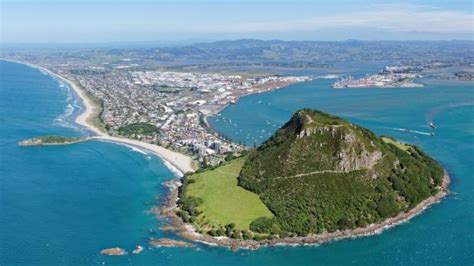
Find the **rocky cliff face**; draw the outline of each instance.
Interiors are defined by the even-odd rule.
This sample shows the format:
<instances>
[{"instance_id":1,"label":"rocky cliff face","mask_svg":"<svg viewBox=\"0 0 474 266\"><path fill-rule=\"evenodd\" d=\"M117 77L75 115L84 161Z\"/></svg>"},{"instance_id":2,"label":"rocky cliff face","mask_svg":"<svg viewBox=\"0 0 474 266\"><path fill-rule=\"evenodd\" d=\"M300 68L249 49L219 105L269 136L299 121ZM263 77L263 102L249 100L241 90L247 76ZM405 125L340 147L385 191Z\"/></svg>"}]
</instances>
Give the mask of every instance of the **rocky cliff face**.
<instances>
[{"instance_id":1,"label":"rocky cliff face","mask_svg":"<svg viewBox=\"0 0 474 266\"><path fill-rule=\"evenodd\" d=\"M357 138L355 134L351 132L344 135L342 140L344 148L340 149L337 155L338 164L337 165L337 170L344 171L349 171L363 169L370 169L382 159L383 153L379 150L375 149L373 142L371 142L373 146L367 148L363 142L358 142Z\"/></svg>"},{"instance_id":2,"label":"rocky cliff face","mask_svg":"<svg viewBox=\"0 0 474 266\"><path fill-rule=\"evenodd\" d=\"M342 171L350 171L371 168L384 156L380 150L375 150L376 146L372 140L368 148L363 142L358 141L358 136L353 132L346 130L343 125L338 125L328 125L318 126L316 125L312 127L301 129L297 136L297 139L307 138L315 135L318 136L327 135L333 138L340 135L341 148L336 152L336 156L334 159L338 161L335 170ZM323 147L324 143L320 143L320 147ZM314 152L318 152L317 148ZM307 121L310 119L304 119Z\"/></svg>"},{"instance_id":3,"label":"rocky cliff face","mask_svg":"<svg viewBox=\"0 0 474 266\"><path fill-rule=\"evenodd\" d=\"M303 110L296 113L289 122L282 127L276 134L258 149L258 156L250 156L246 164L256 171L251 174L253 178L261 179L268 177L276 177L298 175L303 175L320 171L343 172L348 172L356 170L371 170L384 156L375 136L371 133L365 131L361 128L339 118L311 110Z\"/></svg>"}]
</instances>

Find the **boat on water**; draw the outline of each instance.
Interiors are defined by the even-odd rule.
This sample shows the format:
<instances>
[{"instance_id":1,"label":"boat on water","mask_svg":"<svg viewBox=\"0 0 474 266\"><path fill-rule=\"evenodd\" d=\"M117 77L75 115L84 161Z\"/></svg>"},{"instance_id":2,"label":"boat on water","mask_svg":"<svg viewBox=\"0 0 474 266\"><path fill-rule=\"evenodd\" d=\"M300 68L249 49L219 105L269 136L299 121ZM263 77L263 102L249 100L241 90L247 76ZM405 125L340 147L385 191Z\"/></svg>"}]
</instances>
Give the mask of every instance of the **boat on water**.
<instances>
[{"instance_id":1,"label":"boat on water","mask_svg":"<svg viewBox=\"0 0 474 266\"><path fill-rule=\"evenodd\" d=\"M432 129L436 129L436 127L434 123L432 122L430 122L429 125Z\"/></svg>"},{"instance_id":2,"label":"boat on water","mask_svg":"<svg viewBox=\"0 0 474 266\"><path fill-rule=\"evenodd\" d=\"M131 252L136 255L141 253L144 249L142 246L138 245L137 245L133 251Z\"/></svg>"}]
</instances>

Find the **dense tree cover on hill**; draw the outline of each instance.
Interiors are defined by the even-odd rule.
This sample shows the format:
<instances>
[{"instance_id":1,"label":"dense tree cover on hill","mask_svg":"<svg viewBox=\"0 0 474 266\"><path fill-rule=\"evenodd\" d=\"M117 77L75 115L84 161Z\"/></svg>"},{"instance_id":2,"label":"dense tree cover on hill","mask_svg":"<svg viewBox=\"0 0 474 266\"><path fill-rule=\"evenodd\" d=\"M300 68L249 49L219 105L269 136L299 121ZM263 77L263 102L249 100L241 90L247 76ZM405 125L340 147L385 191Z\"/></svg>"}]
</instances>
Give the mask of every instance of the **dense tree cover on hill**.
<instances>
[{"instance_id":1,"label":"dense tree cover on hill","mask_svg":"<svg viewBox=\"0 0 474 266\"><path fill-rule=\"evenodd\" d=\"M282 231L303 235L365 226L371 223L378 222L415 206L423 200L437 192L443 176L443 170L439 164L425 154L417 147L411 146L406 150L402 150L391 142L384 141L368 130L322 113L309 110L304 110L299 112L281 129L258 149L250 152L239 177L239 185L257 193L275 216L275 220ZM379 150L383 155L373 166L366 168L356 168L346 171L337 171L341 159L352 163L355 158ZM261 231L268 226L270 220L257 220L252 223L251 229ZM346 141L349 135L356 137L354 141ZM309 135L302 131L309 129L312 134ZM349 155L340 157L345 152Z\"/></svg>"},{"instance_id":2,"label":"dense tree cover on hill","mask_svg":"<svg viewBox=\"0 0 474 266\"><path fill-rule=\"evenodd\" d=\"M400 167L393 169L393 171L389 177L393 187L405 200L409 205L409 207L413 207L427 197L438 192L438 187L441 185L443 177L443 168L434 160L427 155L416 146L411 146L408 151L410 153L404 152L392 145L390 145L390 150L396 155L400 162Z\"/></svg>"},{"instance_id":3,"label":"dense tree cover on hill","mask_svg":"<svg viewBox=\"0 0 474 266\"><path fill-rule=\"evenodd\" d=\"M193 175L185 176L181 187L178 213L184 221L194 223L204 233L214 236L226 236L239 239L261 239L297 235L303 236L313 233L320 233L366 226L396 215L413 207L428 197L437 193L442 182L444 172L441 166L417 147L401 143L388 137L379 138L371 131L348 122L336 117L312 110L305 109L298 112L272 137L258 148L250 151L243 157L233 159L221 166L200 171ZM247 220L245 227L237 226L239 219L250 213L242 204L242 194L251 197L259 196L258 203L254 197L251 206L263 203L273 215L256 215L252 212L252 218ZM238 186L256 193L252 195L240 191L235 199L229 200ZM224 183L231 176L238 179L238 185L234 182ZM213 204L212 200L217 200L224 204ZM227 218L225 223L219 222L223 217Z\"/></svg>"},{"instance_id":4,"label":"dense tree cover on hill","mask_svg":"<svg viewBox=\"0 0 474 266\"><path fill-rule=\"evenodd\" d=\"M250 225L250 229L254 232L268 234L277 234L281 232L281 230L279 226L274 218L262 217L255 219Z\"/></svg>"},{"instance_id":5,"label":"dense tree cover on hill","mask_svg":"<svg viewBox=\"0 0 474 266\"><path fill-rule=\"evenodd\" d=\"M198 198L192 197L193 196L188 196L186 192L188 185L193 183L194 181L193 179L189 179L190 174L185 174L182 179L182 184L179 188L179 199L177 203L180 209L176 214L181 217L183 221L187 223L194 222L196 218L200 213L196 207L203 201Z\"/></svg>"},{"instance_id":6,"label":"dense tree cover on hill","mask_svg":"<svg viewBox=\"0 0 474 266\"><path fill-rule=\"evenodd\" d=\"M337 170L337 167L341 160L339 152L344 149L351 149L358 154L365 150L372 152L375 148L368 143L370 139L377 139L372 132L350 124L339 118L318 112L311 111L312 116L304 115L296 115L268 140L260 146L257 150L250 152L246 163L239 181L242 186L254 190L259 188L254 186L263 179L287 176L324 170ZM351 132L356 139L351 143L346 143L343 139Z\"/></svg>"}]
</instances>

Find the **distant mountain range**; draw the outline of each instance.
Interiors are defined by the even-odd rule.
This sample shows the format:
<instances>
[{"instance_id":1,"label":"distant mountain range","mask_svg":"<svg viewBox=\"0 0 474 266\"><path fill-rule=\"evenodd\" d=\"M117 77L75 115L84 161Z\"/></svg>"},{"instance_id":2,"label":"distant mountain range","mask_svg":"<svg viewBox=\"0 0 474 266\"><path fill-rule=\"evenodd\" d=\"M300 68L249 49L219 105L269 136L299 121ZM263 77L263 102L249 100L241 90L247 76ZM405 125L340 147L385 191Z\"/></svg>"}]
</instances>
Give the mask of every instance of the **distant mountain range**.
<instances>
[{"instance_id":1,"label":"distant mountain range","mask_svg":"<svg viewBox=\"0 0 474 266\"><path fill-rule=\"evenodd\" d=\"M178 61L193 60L221 63L231 61L235 63L250 64L275 64L297 66L319 66L326 63L353 61L378 61L382 60L399 61L415 61L425 62L429 61L464 60L474 60L474 46L472 41L371 41L349 40L341 42L301 41L261 40L243 39L231 41L221 41L206 43L198 43L190 45L147 49L128 50L122 49L112 50L108 52L122 55L130 52L145 58L163 61Z\"/></svg>"},{"instance_id":2,"label":"distant mountain range","mask_svg":"<svg viewBox=\"0 0 474 266\"><path fill-rule=\"evenodd\" d=\"M157 44L153 47L152 43L141 46L127 45L103 45L95 47L66 47L27 49L5 47L1 53L7 56L11 55L33 57L46 60L56 60L67 59L68 62L75 61L101 63L107 63L111 66L124 64L126 59L128 64L136 64L142 67L152 67L160 66L182 68L221 70L238 68L243 69L258 67L268 70L272 67L285 68L317 68L326 67L348 62L385 62L389 64L405 63L413 65L440 62L450 65L474 65L474 41L364 41L358 40L336 41L291 41L242 39L229 41L204 42L186 45L171 45L165 46Z\"/></svg>"}]
</instances>

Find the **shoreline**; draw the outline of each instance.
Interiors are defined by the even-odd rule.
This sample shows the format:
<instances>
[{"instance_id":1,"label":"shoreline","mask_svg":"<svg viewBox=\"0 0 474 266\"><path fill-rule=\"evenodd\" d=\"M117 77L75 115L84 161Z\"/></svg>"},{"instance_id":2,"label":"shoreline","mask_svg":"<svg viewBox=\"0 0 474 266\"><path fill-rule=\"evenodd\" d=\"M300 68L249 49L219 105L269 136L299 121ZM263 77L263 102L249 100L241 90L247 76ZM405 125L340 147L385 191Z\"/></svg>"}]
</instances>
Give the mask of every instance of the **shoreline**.
<instances>
[{"instance_id":1,"label":"shoreline","mask_svg":"<svg viewBox=\"0 0 474 266\"><path fill-rule=\"evenodd\" d=\"M218 131L215 130L210 124L208 119L211 117L215 118L226 109L236 103L234 103L224 105L210 113L206 114L203 113L201 114L204 125L203 127L210 133L214 134L217 138L224 142L231 143L231 144L240 146L244 150L251 147L244 144L239 144L227 139L223 138ZM241 95L237 101L238 102L243 98L259 94L266 93L286 88L291 85L299 83L306 82L313 80L314 78L310 77L308 80L302 81L286 82L285 84L273 87L264 91L260 91Z\"/></svg>"},{"instance_id":2,"label":"shoreline","mask_svg":"<svg viewBox=\"0 0 474 266\"><path fill-rule=\"evenodd\" d=\"M39 70L53 77L63 81L67 84L81 100L84 108L76 117L74 122L92 132L94 136L89 136L87 140L95 139L116 144L141 148L154 154L161 158L165 165L177 178L170 180L170 192L168 196L167 201L155 214L168 218L171 224L176 230L177 235L185 239L210 245L228 247L232 249L255 249L268 246L293 245L314 245L342 239L354 238L373 235L403 223L420 214L434 204L437 203L449 193L448 188L450 182L450 178L446 170L443 178L443 182L438 193L424 200L414 207L406 212L399 213L397 216L389 218L377 224L371 224L365 227L327 233L309 235L302 237L292 237L277 239L256 241L254 240L240 240L223 237L218 238L196 232L194 226L185 223L174 213L177 208L178 190L181 184L180 177L185 173L195 171L192 166L192 160L189 156L176 152L172 151L160 146L131 139L111 136L99 129L87 120L94 116L94 105L91 100L84 90L70 80L43 67L29 63L6 59L0 59L7 61L26 65ZM208 116L204 116L204 120L207 121Z\"/></svg>"},{"instance_id":3,"label":"shoreline","mask_svg":"<svg viewBox=\"0 0 474 266\"><path fill-rule=\"evenodd\" d=\"M127 144L138 148L142 148L151 152L159 157L163 160L165 165L175 176L179 177L188 172L194 172L195 170L192 166L192 158L186 155L172 151L163 147L157 145L120 137L111 136L99 129L87 120L94 116L94 105L85 91L72 81L41 66L26 62L8 59L0 59L6 61L25 65L39 70L66 83L80 99L84 108L74 120L75 123L93 133L90 139L102 140L119 144Z\"/></svg>"},{"instance_id":4,"label":"shoreline","mask_svg":"<svg viewBox=\"0 0 474 266\"><path fill-rule=\"evenodd\" d=\"M234 239L226 237L213 237L209 235L198 233L193 225L188 223L184 223L181 218L176 215L178 195L178 190L181 184L180 179L173 180L173 184L169 185L170 189L170 193L166 203L155 214L166 217L176 232L178 236L191 241L198 242L208 245L226 247L233 250L244 249L255 250L262 247L277 246L293 246L316 245L344 239L351 239L379 234L386 230L406 222L418 215L422 213L434 204L438 203L449 194L448 188L451 180L446 170L445 170L442 184L438 193L420 202L419 204L405 212L400 213L393 217L385 219L379 223L371 224L362 228L347 229L342 231L329 232L298 237L290 237L278 239L264 240L259 241L251 240Z\"/></svg>"},{"instance_id":5,"label":"shoreline","mask_svg":"<svg viewBox=\"0 0 474 266\"><path fill-rule=\"evenodd\" d=\"M195 172L194 161L191 157L185 154L168 149L161 146L123 137L110 136L105 130L100 129L89 120L99 118L100 112L96 115L95 104L88 93L81 87L74 82L42 66L27 62L10 59L0 58L2 60L25 65L39 70L49 75L66 83L80 100L84 109L76 117L74 121L75 123L93 134L91 139L97 139L115 143L130 145L138 148L142 148L151 152L159 157L164 161L165 166L171 170L175 176L179 177L188 172ZM210 126L207 119L211 116L215 116L226 108L230 106L230 104L223 106L211 114L203 114L203 119L206 124L206 128L219 138L221 141L228 142L238 145L238 144L221 138L217 132ZM287 81L272 88L243 95L243 97L281 89L298 82L293 82ZM242 148L247 147L243 144Z\"/></svg>"}]
</instances>

